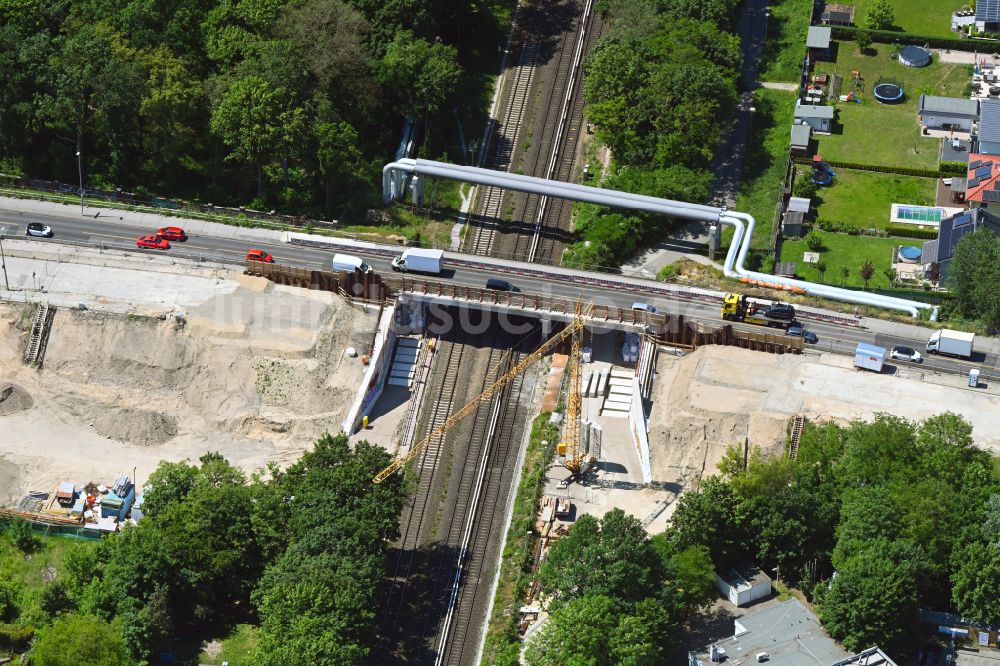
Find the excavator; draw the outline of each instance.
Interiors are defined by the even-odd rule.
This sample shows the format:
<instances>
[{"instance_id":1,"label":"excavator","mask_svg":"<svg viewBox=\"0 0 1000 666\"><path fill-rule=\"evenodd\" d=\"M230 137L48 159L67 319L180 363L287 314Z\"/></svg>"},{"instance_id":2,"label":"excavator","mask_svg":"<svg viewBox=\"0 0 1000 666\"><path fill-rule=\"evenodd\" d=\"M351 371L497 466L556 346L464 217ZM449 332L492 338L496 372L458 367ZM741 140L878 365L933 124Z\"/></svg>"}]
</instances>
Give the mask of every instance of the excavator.
<instances>
[{"instance_id":1,"label":"excavator","mask_svg":"<svg viewBox=\"0 0 1000 666\"><path fill-rule=\"evenodd\" d=\"M571 339L571 355L568 365L570 379L562 440L557 448L562 464L575 475L583 474L596 461L589 453L582 451L580 446L581 408L582 402L580 364L585 319L592 310L592 305L577 302L574 320L564 329L550 338L472 400L452 414L439 426L411 447L410 451L399 457L372 479L375 484L381 483L417 458L431 443L435 438L447 432L457 425L481 404L493 398L506 386L549 352L567 339Z\"/></svg>"}]
</instances>

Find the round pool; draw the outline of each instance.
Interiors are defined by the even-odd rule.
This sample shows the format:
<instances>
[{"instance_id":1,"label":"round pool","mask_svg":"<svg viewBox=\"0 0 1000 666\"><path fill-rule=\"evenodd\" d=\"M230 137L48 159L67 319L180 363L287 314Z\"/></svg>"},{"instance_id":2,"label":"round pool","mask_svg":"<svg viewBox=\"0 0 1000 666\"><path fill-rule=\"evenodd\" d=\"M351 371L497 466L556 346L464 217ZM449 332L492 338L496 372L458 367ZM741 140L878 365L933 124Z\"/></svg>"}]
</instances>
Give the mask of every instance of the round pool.
<instances>
[{"instance_id":1,"label":"round pool","mask_svg":"<svg viewBox=\"0 0 1000 666\"><path fill-rule=\"evenodd\" d=\"M812 181L818 185L825 186L831 184L833 177L833 173L829 171L814 171L812 177Z\"/></svg>"},{"instance_id":2,"label":"round pool","mask_svg":"<svg viewBox=\"0 0 1000 666\"><path fill-rule=\"evenodd\" d=\"M915 246L904 246L900 248L898 252L900 260L904 263L915 263L921 259L922 253L922 248Z\"/></svg>"},{"instance_id":3,"label":"round pool","mask_svg":"<svg viewBox=\"0 0 1000 666\"><path fill-rule=\"evenodd\" d=\"M874 96L881 102L889 104L894 103L898 103L902 101L904 97L904 90L899 84L893 83L880 83L874 87Z\"/></svg>"},{"instance_id":4,"label":"round pool","mask_svg":"<svg viewBox=\"0 0 1000 666\"><path fill-rule=\"evenodd\" d=\"M930 64L931 56L928 51L918 46L910 45L902 48L898 57L900 63L906 66L913 67L923 67Z\"/></svg>"}]
</instances>

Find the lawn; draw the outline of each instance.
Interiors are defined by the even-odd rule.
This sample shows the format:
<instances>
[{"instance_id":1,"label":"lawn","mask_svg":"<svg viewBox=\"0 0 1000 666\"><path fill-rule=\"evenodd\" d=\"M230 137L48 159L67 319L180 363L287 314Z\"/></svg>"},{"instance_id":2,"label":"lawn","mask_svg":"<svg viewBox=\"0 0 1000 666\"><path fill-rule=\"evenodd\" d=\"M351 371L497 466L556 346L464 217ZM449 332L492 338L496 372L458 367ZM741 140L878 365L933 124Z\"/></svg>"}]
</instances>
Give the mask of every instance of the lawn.
<instances>
[{"instance_id":1,"label":"lawn","mask_svg":"<svg viewBox=\"0 0 1000 666\"><path fill-rule=\"evenodd\" d=\"M866 258L871 260L875 268L875 274L869 284L870 288L883 288L887 286L887 279L881 272L890 266L893 248L901 244L914 244L914 241L907 242L899 239L879 238L822 232L817 232L823 237L824 247L820 257L828 266L823 280L813 264L803 263L803 253L809 251L804 240L785 241L782 245L781 260L796 262L796 274L805 280L837 285L842 285L841 268L846 267L850 272L845 286L863 287L864 283L860 275L860 266Z\"/></svg>"},{"instance_id":2,"label":"lawn","mask_svg":"<svg viewBox=\"0 0 1000 666\"><path fill-rule=\"evenodd\" d=\"M210 648L201 652L198 657L198 663L214 666L226 661L234 665L247 663L251 652L257 645L256 627L248 624L238 624L228 636L211 644Z\"/></svg>"},{"instance_id":3,"label":"lawn","mask_svg":"<svg viewBox=\"0 0 1000 666\"><path fill-rule=\"evenodd\" d=\"M909 68L890 58L890 45L874 44L866 55L860 54L854 42L839 42L837 48L837 63L818 62L813 69L818 73L837 73L844 78L841 95L851 90L851 71L859 71L864 79L861 92L862 104L837 102L838 114L832 136L817 136L819 151L826 159L891 166L922 168L937 168L939 140L921 136L917 108L920 93L960 97L970 80L968 65L934 63L924 68ZM904 103L892 105L881 104L874 99L872 90L878 79L892 77L903 85L906 95Z\"/></svg>"},{"instance_id":4,"label":"lawn","mask_svg":"<svg viewBox=\"0 0 1000 666\"><path fill-rule=\"evenodd\" d=\"M771 0L767 28L767 36L762 55L758 77L762 81L777 81L798 82L805 51L805 45L813 4L812 0Z\"/></svg>"},{"instance_id":5,"label":"lawn","mask_svg":"<svg viewBox=\"0 0 1000 666\"><path fill-rule=\"evenodd\" d=\"M906 32L921 35L945 37L957 37L951 30L951 13L967 4L974 4L966 0L888 0L889 5L894 9L895 19L893 28ZM864 27L864 18L871 0L851 0L856 7L855 26Z\"/></svg>"},{"instance_id":6,"label":"lawn","mask_svg":"<svg viewBox=\"0 0 1000 666\"><path fill-rule=\"evenodd\" d=\"M755 232L754 247L763 247L769 245L776 204L781 197L782 185L790 143L790 131L796 96L793 92L759 88L755 93L753 125L743 165L743 172L735 209L753 215L759 224Z\"/></svg>"},{"instance_id":7,"label":"lawn","mask_svg":"<svg viewBox=\"0 0 1000 666\"><path fill-rule=\"evenodd\" d=\"M817 217L832 221L849 223L865 228L884 229L890 222L891 203L901 203L919 205L935 205L936 183L934 179L834 168L837 175L832 186L820 188L817 195Z\"/></svg>"},{"instance_id":8,"label":"lawn","mask_svg":"<svg viewBox=\"0 0 1000 666\"><path fill-rule=\"evenodd\" d=\"M42 591L51 581L62 573L64 559L68 551L76 546L81 542L65 537L43 536L36 533L37 545L36 549L27 555L15 547L4 531L7 523L0 522L0 580L11 580L17 588L17 616L12 622L16 624L34 624L46 617L40 607L40 599Z\"/></svg>"}]
</instances>

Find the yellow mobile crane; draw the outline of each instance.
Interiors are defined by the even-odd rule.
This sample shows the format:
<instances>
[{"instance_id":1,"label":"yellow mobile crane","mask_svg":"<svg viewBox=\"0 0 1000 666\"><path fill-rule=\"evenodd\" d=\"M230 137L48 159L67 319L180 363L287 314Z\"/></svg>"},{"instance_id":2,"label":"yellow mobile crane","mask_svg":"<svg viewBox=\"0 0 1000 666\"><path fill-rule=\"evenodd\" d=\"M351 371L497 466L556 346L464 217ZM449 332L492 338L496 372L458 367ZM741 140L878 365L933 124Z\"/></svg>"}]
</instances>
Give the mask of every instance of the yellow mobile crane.
<instances>
[{"instance_id":1,"label":"yellow mobile crane","mask_svg":"<svg viewBox=\"0 0 1000 666\"><path fill-rule=\"evenodd\" d=\"M590 313L591 306L584 307L578 302L574 320L564 329L548 340L471 401L448 417L445 422L413 446L409 452L397 459L373 478L373 482L377 484L382 482L421 454L430 444L434 438L448 431L484 402L491 399L505 386L568 337L573 336L570 366L571 382L564 434L564 442L559 444L559 453L565 457L564 465L575 473L585 470L585 464L589 462L588 455L579 451L579 427L581 396L580 392L579 361L580 349L585 321L584 317Z\"/></svg>"}]
</instances>

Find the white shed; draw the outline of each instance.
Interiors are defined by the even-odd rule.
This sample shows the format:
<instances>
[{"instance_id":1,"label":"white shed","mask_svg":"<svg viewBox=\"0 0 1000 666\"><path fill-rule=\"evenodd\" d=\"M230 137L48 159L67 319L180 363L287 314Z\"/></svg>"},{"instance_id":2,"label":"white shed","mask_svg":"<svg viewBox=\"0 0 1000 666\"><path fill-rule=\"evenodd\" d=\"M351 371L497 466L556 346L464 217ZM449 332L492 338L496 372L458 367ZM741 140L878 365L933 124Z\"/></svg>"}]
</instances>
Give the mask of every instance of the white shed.
<instances>
[{"instance_id":1,"label":"white shed","mask_svg":"<svg viewBox=\"0 0 1000 666\"><path fill-rule=\"evenodd\" d=\"M735 566L723 574L716 574L716 584L719 590L735 605L739 607L746 606L753 602L770 596L772 591L771 580L759 567L750 563L742 563Z\"/></svg>"}]
</instances>

